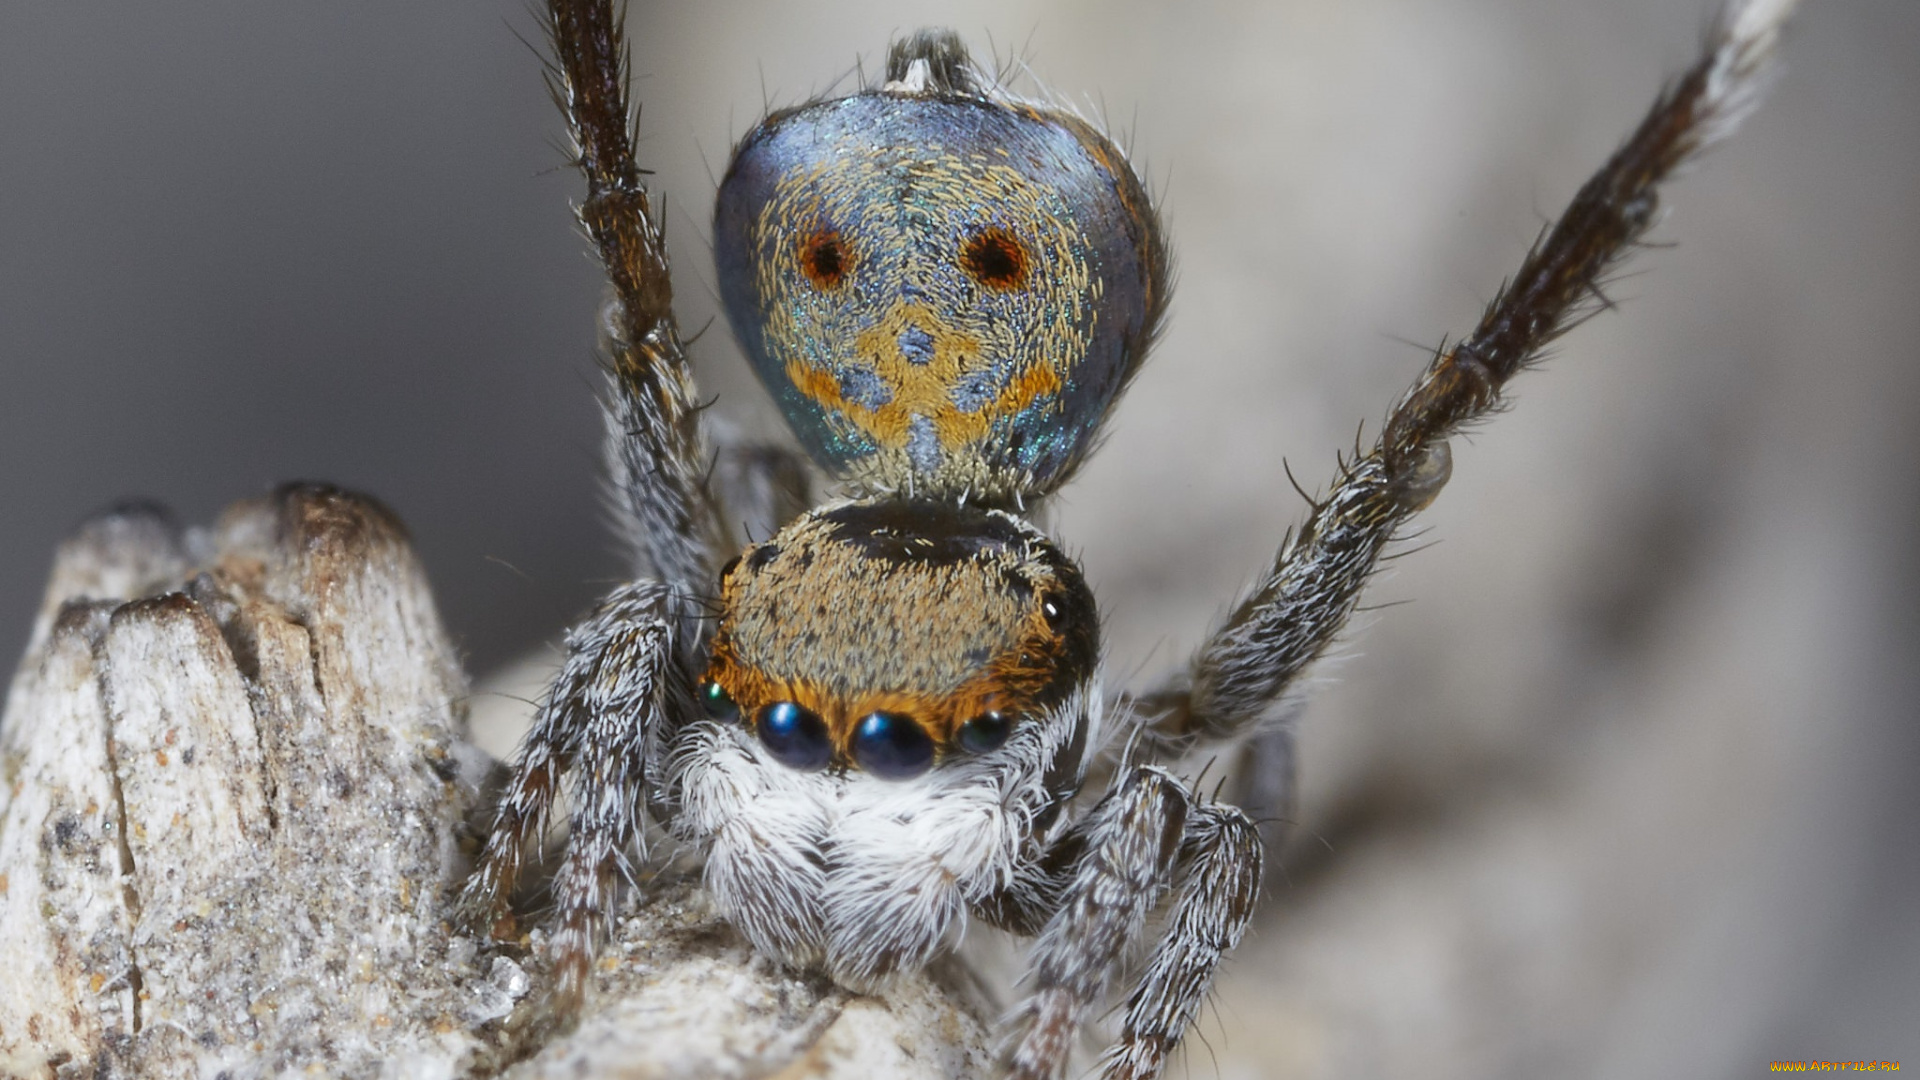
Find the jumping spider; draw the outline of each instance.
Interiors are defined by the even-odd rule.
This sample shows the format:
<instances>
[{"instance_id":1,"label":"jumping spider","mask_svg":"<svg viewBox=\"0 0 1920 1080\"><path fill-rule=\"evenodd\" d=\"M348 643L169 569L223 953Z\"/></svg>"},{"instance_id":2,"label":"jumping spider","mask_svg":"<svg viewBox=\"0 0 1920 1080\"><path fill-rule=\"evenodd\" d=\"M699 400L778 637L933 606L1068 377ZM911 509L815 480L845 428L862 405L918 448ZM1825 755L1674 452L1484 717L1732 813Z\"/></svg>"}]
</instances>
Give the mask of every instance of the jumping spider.
<instances>
[{"instance_id":1,"label":"jumping spider","mask_svg":"<svg viewBox=\"0 0 1920 1080\"><path fill-rule=\"evenodd\" d=\"M564 776L572 774L571 834L553 882L552 947L560 1002L576 1005L645 815L705 855L705 883L721 911L762 952L868 991L952 948L972 917L1038 940L1008 1070L1019 1078L1060 1076L1082 1020L1105 999L1152 914L1172 895L1102 1066L1109 1077L1156 1077L1256 907L1263 843L1251 819L1156 764L1248 738L1344 626L1383 550L1449 479L1448 437L1501 406L1501 388L1571 326L1606 303L1598 285L1656 219L1657 185L1730 128L1751 102L1789 0L1758 0L1721 18L1698 59L1538 241L1470 334L1442 348L1389 414L1376 442L1343 464L1328 491L1176 682L1111 704L1102 681L1097 604L1073 559L1027 516L1072 475L1149 347L1168 297L1167 252L1146 192L1113 142L1078 116L1007 93L947 31L923 31L891 47L882 85L769 114L739 143L719 189L714 238L722 298L735 333L805 449L847 495L811 506L802 463L779 451L710 450L674 316L661 234L635 161L624 48L611 0L551 0L552 87L567 116L589 192L578 213L609 274L607 444L621 511L646 577L616 589L566 637L567 658L522 749L464 904L482 923L497 919L544 833ZM772 537L742 546L733 526L763 521Z\"/></svg>"}]
</instances>

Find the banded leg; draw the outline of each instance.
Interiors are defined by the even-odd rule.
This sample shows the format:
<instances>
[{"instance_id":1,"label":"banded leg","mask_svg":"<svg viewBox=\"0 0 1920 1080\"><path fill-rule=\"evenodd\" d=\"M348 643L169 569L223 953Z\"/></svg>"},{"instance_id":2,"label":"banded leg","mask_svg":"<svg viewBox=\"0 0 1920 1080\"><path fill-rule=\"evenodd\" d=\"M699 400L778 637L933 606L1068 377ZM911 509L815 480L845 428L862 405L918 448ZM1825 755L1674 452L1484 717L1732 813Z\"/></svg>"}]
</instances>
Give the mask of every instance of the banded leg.
<instances>
[{"instance_id":1,"label":"banded leg","mask_svg":"<svg viewBox=\"0 0 1920 1080\"><path fill-rule=\"evenodd\" d=\"M1201 650L1184 683L1154 692L1139 703L1164 751L1181 754L1202 741L1234 737L1253 729L1304 668L1321 655L1347 621L1383 550L1410 517L1433 500L1451 473L1447 438L1500 408L1504 384L1535 361L1556 338L1609 304L1600 287L1657 218L1658 186L1687 161L1730 132L1755 101L1791 0L1754 0L1729 9L1711 32L1701 57L1659 98L1632 136L1580 190L1555 224L1539 239L1468 336L1437 351L1428 368L1391 411L1378 442L1342 465L1329 494L1314 503L1307 522L1284 542L1270 570Z\"/></svg>"},{"instance_id":2,"label":"banded leg","mask_svg":"<svg viewBox=\"0 0 1920 1080\"><path fill-rule=\"evenodd\" d=\"M1035 986L1025 1010L1030 1027L1012 1055L1009 1074L1017 1080L1051 1080L1064 1074L1077 1031L1090 1008L1103 1000L1117 971L1170 886L1181 887L1164 938L1156 947L1143 980L1132 996L1122 1039L1107 1058L1108 1076L1151 1078L1186 1028L1204 995L1221 956L1237 942L1258 897L1261 845L1252 823L1232 808L1196 804L1176 779L1158 769L1142 768L1131 772L1094 810L1084 830L1072 834L1085 848L1059 907L1035 947Z\"/></svg>"},{"instance_id":3,"label":"banded leg","mask_svg":"<svg viewBox=\"0 0 1920 1080\"><path fill-rule=\"evenodd\" d=\"M577 1003L612 905L627 850L638 842L638 821L650 789L662 778L646 774L646 763L664 759L660 749L671 735L675 717L685 715L691 701L686 678L677 663L668 588L653 582L629 584L609 596L592 616L567 634L567 658L522 746L476 871L467 883L459 904L472 920L491 927L504 918L512 888L529 857L539 851L563 775L572 773L572 810L566 856L552 883L555 911L552 941L558 1000Z\"/></svg>"},{"instance_id":4,"label":"banded leg","mask_svg":"<svg viewBox=\"0 0 1920 1080\"><path fill-rule=\"evenodd\" d=\"M712 590L718 554L729 546L704 482L709 456L700 423L697 396L672 309L672 290L663 237L633 155L635 113L628 104L628 55L611 0L549 0L549 28L556 57L547 70L550 89L567 117L576 163L587 182L587 196L576 210L612 284L613 296L602 317L612 395L605 403L608 458L627 538L634 548L637 574L651 576L675 590L675 614L686 622L700 616L698 598ZM697 645L699 633L691 630L683 646Z\"/></svg>"},{"instance_id":5,"label":"banded leg","mask_svg":"<svg viewBox=\"0 0 1920 1080\"><path fill-rule=\"evenodd\" d=\"M1223 957L1237 946L1257 904L1262 876L1263 845L1254 822L1234 807L1197 805L1190 812L1177 873L1183 882L1167 922L1167 929L1149 960L1145 974L1129 999L1119 1040L1101 1059L1104 1080L1149 1080L1160 1075L1170 1054L1191 1024Z\"/></svg>"}]
</instances>

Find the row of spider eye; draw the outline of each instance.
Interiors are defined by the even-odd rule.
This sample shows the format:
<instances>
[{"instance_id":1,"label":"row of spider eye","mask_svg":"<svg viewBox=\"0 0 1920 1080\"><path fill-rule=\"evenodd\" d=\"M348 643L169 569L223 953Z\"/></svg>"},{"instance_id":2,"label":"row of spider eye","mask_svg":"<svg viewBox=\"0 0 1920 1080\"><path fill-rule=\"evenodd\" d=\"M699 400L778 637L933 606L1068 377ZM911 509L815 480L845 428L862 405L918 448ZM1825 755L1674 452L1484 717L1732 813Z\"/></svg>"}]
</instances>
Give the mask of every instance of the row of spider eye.
<instances>
[{"instance_id":1,"label":"row of spider eye","mask_svg":"<svg viewBox=\"0 0 1920 1080\"><path fill-rule=\"evenodd\" d=\"M885 780L906 780L924 774L935 760L935 742L924 727L910 717L897 713L876 710L857 722L848 750L863 771ZM779 701L758 708L752 721L755 732L774 760L800 771L818 771L831 763L834 751L828 725L818 714L792 701ZM1013 728L1013 718L989 710L962 724L955 735L959 749L970 754L985 754L1004 745ZM703 682L698 693L705 712L716 720L739 721L741 713L738 706L717 682Z\"/></svg>"}]
</instances>

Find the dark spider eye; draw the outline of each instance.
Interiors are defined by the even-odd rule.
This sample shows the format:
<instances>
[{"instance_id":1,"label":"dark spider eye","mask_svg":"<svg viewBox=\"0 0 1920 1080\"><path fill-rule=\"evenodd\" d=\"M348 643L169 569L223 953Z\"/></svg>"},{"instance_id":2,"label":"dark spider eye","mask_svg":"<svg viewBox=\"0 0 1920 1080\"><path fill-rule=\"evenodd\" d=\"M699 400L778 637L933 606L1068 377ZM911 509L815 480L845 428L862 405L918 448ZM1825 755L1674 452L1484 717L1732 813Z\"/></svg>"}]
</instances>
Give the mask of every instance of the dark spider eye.
<instances>
[{"instance_id":1,"label":"dark spider eye","mask_svg":"<svg viewBox=\"0 0 1920 1080\"><path fill-rule=\"evenodd\" d=\"M1005 743L1013 727L1012 719L1000 713L990 711L979 715L968 721L958 729L957 740L961 748L968 753L981 754L993 751Z\"/></svg>"},{"instance_id":2,"label":"dark spider eye","mask_svg":"<svg viewBox=\"0 0 1920 1080\"><path fill-rule=\"evenodd\" d=\"M830 289L840 284L846 273L848 261L845 251L837 232L819 231L807 235L800 243L799 260L802 272L817 289Z\"/></svg>"},{"instance_id":3,"label":"dark spider eye","mask_svg":"<svg viewBox=\"0 0 1920 1080\"><path fill-rule=\"evenodd\" d=\"M719 683L709 680L701 684L697 691L700 704L707 715L715 719L728 721L737 720L739 716L739 707Z\"/></svg>"},{"instance_id":4,"label":"dark spider eye","mask_svg":"<svg viewBox=\"0 0 1920 1080\"><path fill-rule=\"evenodd\" d=\"M819 715L792 702L779 702L762 707L755 718L758 736L774 758L782 764L800 771L814 771L825 767L832 758L832 744L827 726Z\"/></svg>"},{"instance_id":5,"label":"dark spider eye","mask_svg":"<svg viewBox=\"0 0 1920 1080\"><path fill-rule=\"evenodd\" d=\"M1056 597L1049 596L1042 599L1042 613L1050 629L1057 633L1061 633L1065 618L1065 609Z\"/></svg>"},{"instance_id":6,"label":"dark spider eye","mask_svg":"<svg viewBox=\"0 0 1920 1080\"><path fill-rule=\"evenodd\" d=\"M874 712L863 718L856 727L851 746L853 756L863 770L883 779L904 780L924 773L933 762L934 744L924 728L909 717L894 713Z\"/></svg>"},{"instance_id":7,"label":"dark spider eye","mask_svg":"<svg viewBox=\"0 0 1920 1080\"><path fill-rule=\"evenodd\" d=\"M1028 275L1029 257L1025 248L1017 238L1003 228L991 227L977 234L968 241L962 253L961 264L968 274L980 283L997 290L1006 291L1022 287Z\"/></svg>"}]
</instances>

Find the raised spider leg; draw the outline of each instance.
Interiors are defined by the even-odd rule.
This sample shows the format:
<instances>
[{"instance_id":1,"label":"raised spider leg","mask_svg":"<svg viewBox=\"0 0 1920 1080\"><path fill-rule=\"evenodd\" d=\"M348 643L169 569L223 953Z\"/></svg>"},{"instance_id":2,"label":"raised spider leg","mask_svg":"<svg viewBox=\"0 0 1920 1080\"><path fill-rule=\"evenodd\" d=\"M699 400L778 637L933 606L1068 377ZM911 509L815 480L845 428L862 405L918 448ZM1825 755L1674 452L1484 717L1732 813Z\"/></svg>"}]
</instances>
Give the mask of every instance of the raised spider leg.
<instances>
[{"instance_id":1,"label":"raised spider leg","mask_svg":"<svg viewBox=\"0 0 1920 1080\"><path fill-rule=\"evenodd\" d=\"M1055 911L1034 949L1034 987L1025 1010L1030 1026L1011 1058L1010 1075L1017 1080L1049 1080L1064 1074L1078 1028L1090 1008L1103 999L1114 975L1141 934L1146 920L1170 886L1180 888L1167 925L1129 1002L1120 1040L1102 1061L1105 1077L1144 1080L1159 1075L1168 1051L1177 1044L1203 999L1222 956L1236 945L1257 902L1261 870L1261 844L1254 824L1235 808L1200 803L1172 776L1156 768L1142 768L1129 772L1070 837L1083 848Z\"/></svg>"},{"instance_id":2,"label":"raised spider leg","mask_svg":"<svg viewBox=\"0 0 1920 1080\"><path fill-rule=\"evenodd\" d=\"M1383 550L1410 517L1434 499L1450 474L1448 437L1502 407L1500 392L1508 380L1536 361L1556 338L1609 304L1600 287L1656 219L1658 187L1683 164L1730 132L1754 102L1792 0L1755 0L1729 8L1711 30L1700 57L1657 101L1631 137L1580 190L1556 223L1538 240L1467 337L1438 350L1425 372L1393 408L1375 445L1341 467L1329 494L1315 501L1307 522L1285 540L1270 570L1199 652L1183 683L1154 691L1137 704L1163 754L1183 754L1202 742L1239 737L1255 729L1306 666L1320 656L1346 623Z\"/></svg>"},{"instance_id":3,"label":"raised spider leg","mask_svg":"<svg viewBox=\"0 0 1920 1080\"><path fill-rule=\"evenodd\" d=\"M675 615L687 626L682 648L696 649L703 640L701 598L711 590L718 553L731 548L705 483L709 459L696 402L696 392L672 310L672 289L662 233L654 218L632 149L635 113L629 111L628 64L621 26L610 0L550 0L549 27L556 59L547 68L550 89L567 117L577 165L587 181L588 192L577 211L606 271L614 294L603 315L612 395L606 403L609 461L627 536L633 546L638 567L674 590Z\"/></svg>"},{"instance_id":4,"label":"raised spider leg","mask_svg":"<svg viewBox=\"0 0 1920 1080\"><path fill-rule=\"evenodd\" d=\"M461 898L461 907L480 922L495 924L504 916L511 890L528 857L538 853L563 773L572 772L570 829L565 858L552 883L555 913L552 945L559 1001L578 1001L602 933L626 852L636 843L643 798L658 792L663 777L648 774L647 763L665 760L661 749L674 731L673 716L685 716L691 705L689 683L677 659L669 589L655 582L637 582L614 591L591 617L567 633L567 659L523 744L478 865Z\"/></svg>"},{"instance_id":5,"label":"raised spider leg","mask_svg":"<svg viewBox=\"0 0 1920 1080\"><path fill-rule=\"evenodd\" d=\"M720 434L709 483L737 548L767 540L783 526L812 506L811 474L803 455L782 445L763 442L724 442L724 428Z\"/></svg>"},{"instance_id":6,"label":"raised spider leg","mask_svg":"<svg viewBox=\"0 0 1920 1080\"><path fill-rule=\"evenodd\" d=\"M515 882L542 840L563 774L573 772L573 808L567 852L553 885L556 914L553 941L558 1002L577 1002L613 897L616 881L650 792L649 763L664 761L663 743L692 706L689 671L699 665L706 629L705 595L711 588L717 554L728 546L705 483L708 458L690 374L671 308L672 292L663 242L635 161L624 43L609 0L552 0L548 14L555 59L547 68L548 84L568 121L575 157L589 190L577 213L608 274L614 294L603 315L612 395L606 403L609 462L638 564L659 579L623 585L567 636L568 656L521 751L485 849L459 903L468 916L490 927L503 917Z\"/></svg>"}]
</instances>

